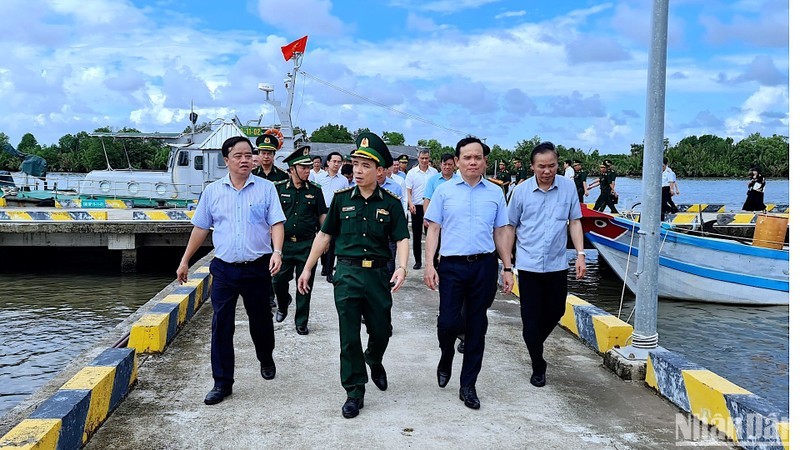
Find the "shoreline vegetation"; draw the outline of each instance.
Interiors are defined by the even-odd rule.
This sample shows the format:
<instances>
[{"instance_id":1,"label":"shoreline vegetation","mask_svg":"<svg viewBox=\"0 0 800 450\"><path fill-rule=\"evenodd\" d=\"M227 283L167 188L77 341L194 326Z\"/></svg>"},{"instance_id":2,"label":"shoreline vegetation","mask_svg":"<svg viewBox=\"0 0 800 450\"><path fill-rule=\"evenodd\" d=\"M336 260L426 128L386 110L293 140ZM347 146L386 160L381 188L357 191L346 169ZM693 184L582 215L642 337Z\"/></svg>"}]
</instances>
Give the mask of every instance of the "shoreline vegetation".
<instances>
[{"instance_id":1,"label":"shoreline vegetation","mask_svg":"<svg viewBox=\"0 0 800 450\"><path fill-rule=\"evenodd\" d=\"M746 177L751 167L758 166L767 178L789 178L789 144L787 136L773 135L769 137L754 133L736 143L733 138L710 135L686 137L673 146L668 139L664 140L665 155L669 160L669 165L678 177ZM124 169L130 167L134 169L165 170L169 155L169 147L154 139L103 139L90 136L88 131L62 136L55 145L40 145L31 133L25 134L15 149L22 154L39 156L46 159L49 172L86 172L107 168L105 148L111 168ZM602 160L611 159L618 176L641 176L644 145L639 143L631 144L628 153L600 153L598 149L567 148L555 143L561 160L580 160L590 176L597 175ZM512 149L505 149L495 144L489 156L489 173L493 173L496 162L503 160L512 167L511 160L516 157L527 161L532 149L543 140L538 136L518 142ZM360 129L352 133L343 125L326 124L311 133L309 140L313 142L352 143L356 135L369 129ZM22 160L1 149L12 145L7 135L0 131L0 170L18 171ZM432 161L438 161L443 153L454 153L453 147L444 145L434 139L420 139L416 145L430 148ZM408 145L402 132L385 131L380 134L388 145ZM94 132L113 132L110 126L94 129ZM118 132L137 133L135 128L121 128ZM305 136L306 130L298 129Z\"/></svg>"}]
</instances>

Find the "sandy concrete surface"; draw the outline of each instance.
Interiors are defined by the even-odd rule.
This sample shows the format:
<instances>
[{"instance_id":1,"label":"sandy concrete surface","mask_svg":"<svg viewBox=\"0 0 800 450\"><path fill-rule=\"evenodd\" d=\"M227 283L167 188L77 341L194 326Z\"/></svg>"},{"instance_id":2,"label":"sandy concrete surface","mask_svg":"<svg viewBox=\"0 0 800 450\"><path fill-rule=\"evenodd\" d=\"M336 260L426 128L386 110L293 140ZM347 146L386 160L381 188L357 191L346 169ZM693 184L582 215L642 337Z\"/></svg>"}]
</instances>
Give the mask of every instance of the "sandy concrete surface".
<instances>
[{"instance_id":1,"label":"sandy concrete surface","mask_svg":"<svg viewBox=\"0 0 800 450\"><path fill-rule=\"evenodd\" d=\"M206 406L202 400L213 384L209 365L211 306L207 301L162 356L147 357L140 368L138 385L91 440L87 448L224 448L228 449L287 448L662 448L674 446L677 408L641 384L622 381L602 367L602 358L559 327L544 345L548 367L548 385L537 389L530 384L530 361L522 339L518 303L514 296L499 294L489 312L489 325L483 369L476 388L482 404L480 411L468 409L458 398L458 374L462 360L457 354L452 381L444 390L437 385L435 371L439 356L435 327L439 294L424 287L421 270L415 270L393 300L393 334L384 361L390 387L383 393L369 382L361 415L353 419L343 419L340 408L347 395L339 383L338 330L332 286L319 276L312 297L308 337L296 334L293 323L294 303L285 322L276 325L276 379L268 381L261 378L243 306L239 304L236 335L236 380L232 395L218 405Z\"/></svg>"}]
</instances>

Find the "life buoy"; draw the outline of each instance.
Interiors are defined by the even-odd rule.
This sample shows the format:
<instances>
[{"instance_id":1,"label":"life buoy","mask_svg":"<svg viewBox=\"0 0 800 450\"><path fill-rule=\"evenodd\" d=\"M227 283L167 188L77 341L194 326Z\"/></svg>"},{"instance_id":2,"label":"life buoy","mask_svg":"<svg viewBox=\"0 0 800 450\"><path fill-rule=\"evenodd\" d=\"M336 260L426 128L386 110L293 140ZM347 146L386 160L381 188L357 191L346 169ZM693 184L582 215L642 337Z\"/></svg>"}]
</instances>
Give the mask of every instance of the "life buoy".
<instances>
[{"instance_id":1,"label":"life buoy","mask_svg":"<svg viewBox=\"0 0 800 450\"><path fill-rule=\"evenodd\" d=\"M277 138L279 143L278 148L279 150L283 144L284 140L284 137L280 129L272 128L264 130L264 134L272 135L276 137Z\"/></svg>"}]
</instances>

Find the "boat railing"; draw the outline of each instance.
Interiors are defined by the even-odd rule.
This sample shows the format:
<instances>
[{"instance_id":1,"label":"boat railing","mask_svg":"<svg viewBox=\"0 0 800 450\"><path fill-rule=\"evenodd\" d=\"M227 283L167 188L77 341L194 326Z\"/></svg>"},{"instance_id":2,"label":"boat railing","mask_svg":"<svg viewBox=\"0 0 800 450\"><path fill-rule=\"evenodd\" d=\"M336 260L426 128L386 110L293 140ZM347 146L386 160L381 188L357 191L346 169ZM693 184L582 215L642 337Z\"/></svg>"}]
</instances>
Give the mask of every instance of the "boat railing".
<instances>
[{"instance_id":1,"label":"boat railing","mask_svg":"<svg viewBox=\"0 0 800 450\"><path fill-rule=\"evenodd\" d=\"M170 201L181 200L197 200L205 185L201 184L178 183L159 181L128 181L106 180L83 180L80 185L80 194L114 199L127 199L131 198L146 199L155 201L162 200Z\"/></svg>"}]
</instances>

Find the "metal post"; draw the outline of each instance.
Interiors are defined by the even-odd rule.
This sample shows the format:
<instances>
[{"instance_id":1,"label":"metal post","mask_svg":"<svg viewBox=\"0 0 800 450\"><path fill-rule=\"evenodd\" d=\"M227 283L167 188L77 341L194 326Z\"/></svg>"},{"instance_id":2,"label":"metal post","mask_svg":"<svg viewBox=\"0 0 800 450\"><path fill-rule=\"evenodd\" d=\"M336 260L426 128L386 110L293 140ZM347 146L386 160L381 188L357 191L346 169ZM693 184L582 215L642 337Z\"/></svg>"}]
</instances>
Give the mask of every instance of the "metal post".
<instances>
[{"instance_id":1,"label":"metal post","mask_svg":"<svg viewBox=\"0 0 800 450\"><path fill-rule=\"evenodd\" d=\"M639 279L636 296L636 308L632 346L639 349L648 349L658 347L657 320L659 252L661 222L660 218L661 176L663 157L666 64L669 0L653 0L651 40L649 58L647 88L646 129L643 164L641 225L639 233L639 250L638 265Z\"/></svg>"}]
</instances>

